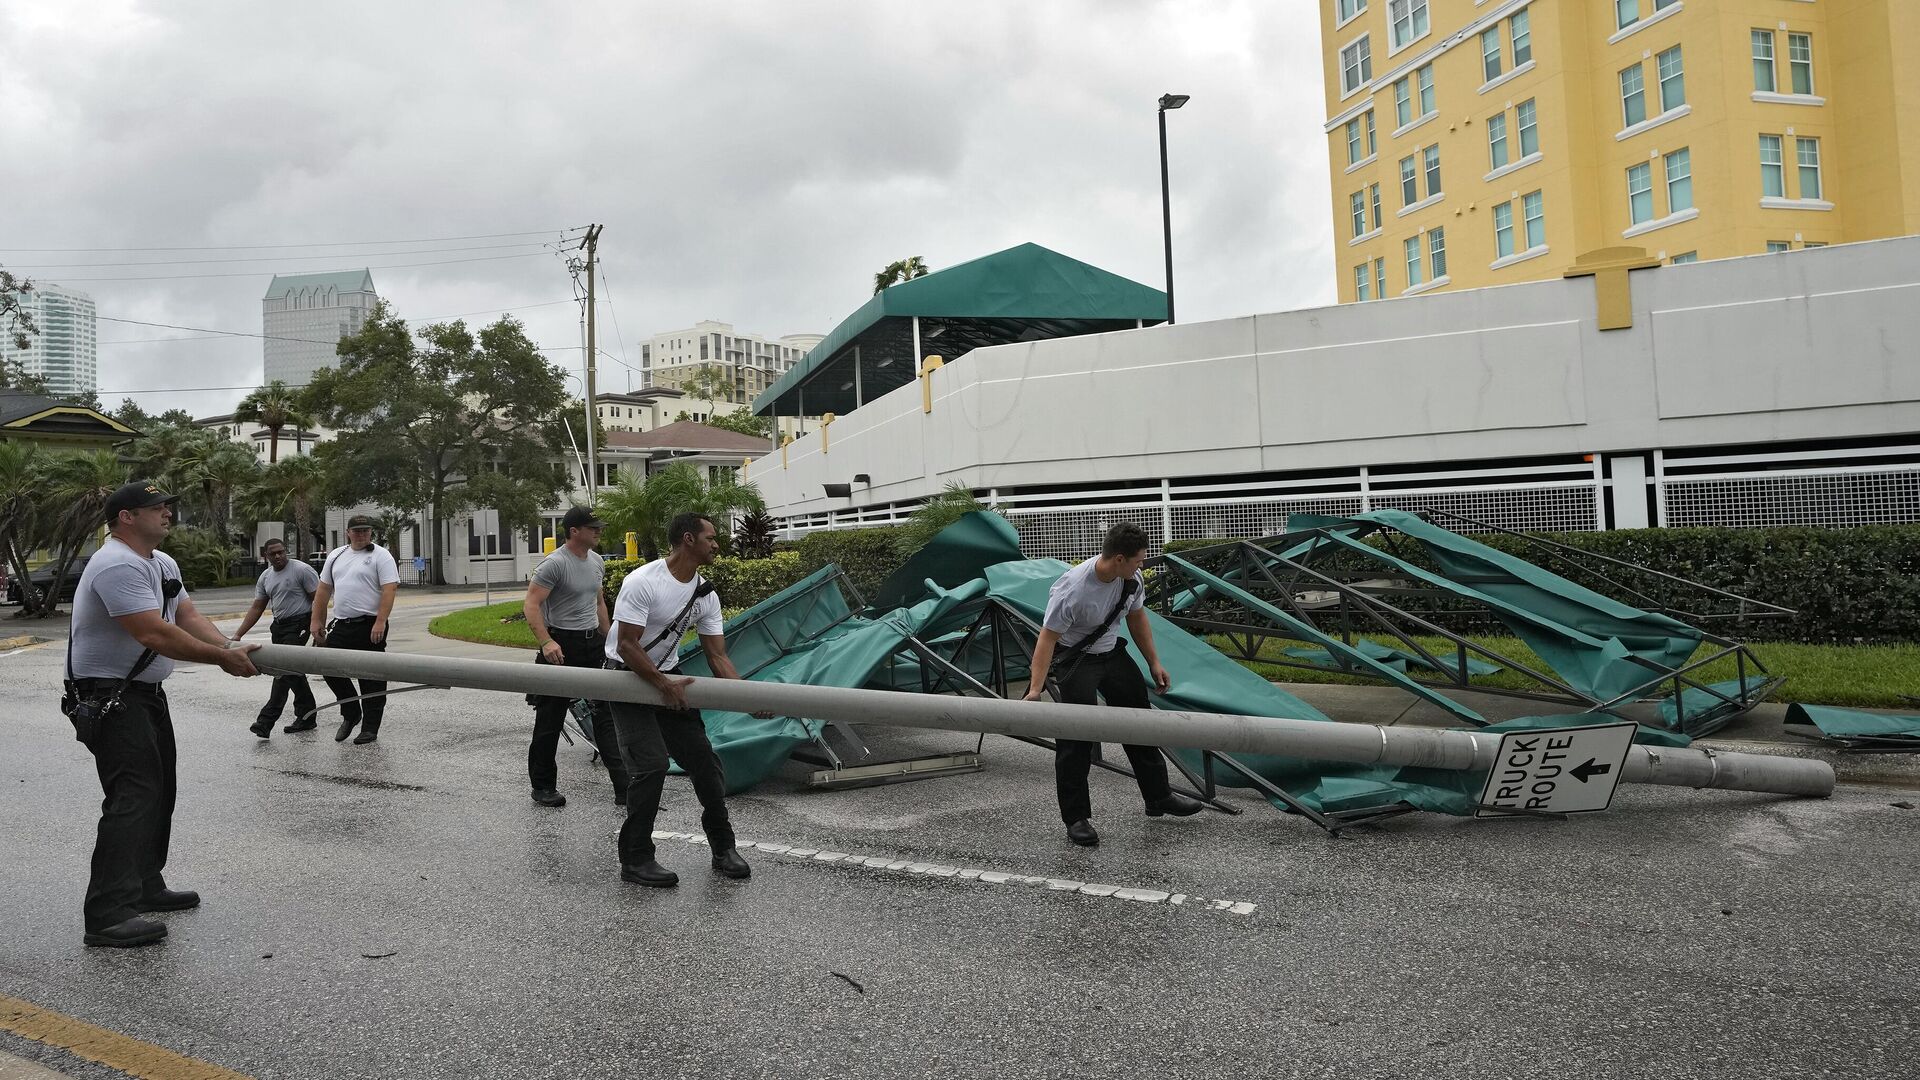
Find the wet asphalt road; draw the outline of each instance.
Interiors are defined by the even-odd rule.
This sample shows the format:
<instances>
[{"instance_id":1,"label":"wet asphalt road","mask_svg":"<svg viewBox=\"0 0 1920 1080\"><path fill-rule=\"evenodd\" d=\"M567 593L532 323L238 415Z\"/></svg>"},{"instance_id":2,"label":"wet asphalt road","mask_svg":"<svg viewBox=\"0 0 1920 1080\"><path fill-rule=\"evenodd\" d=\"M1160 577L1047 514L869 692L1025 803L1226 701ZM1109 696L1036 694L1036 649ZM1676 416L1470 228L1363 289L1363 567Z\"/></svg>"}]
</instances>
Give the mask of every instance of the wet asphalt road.
<instances>
[{"instance_id":1,"label":"wet asphalt road","mask_svg":"<svg viewBox=\"0 0 1920 1080\"><path fill-rule=\"evenodd\" d=\"M1475 822L1418 814L1336 840L1241 796L1244 816L1145 820L1125 778L1095 774L1096 852L1066 845L1052 803L1050 757L1035 748L990 738L985 773L861 791L811 792L799 766L731 804L743 840L1188 895L1180 907L747 850L756 874L744 884L711 876L701 846L663 840L661 859L684 875L678 890L650 891L618 881L611 790L582 747L561 747L562 810L529 801L523 765L531 712L516 698L467 690L397 696L378 744L334 744L327 730L258 742L245 729L268 686L186 666L169 682L182 764L169 882L204 892L202 909L165 916L173 933L160 947L123 951L81 948L79 910L99 795L90 760L55 709L62 654L57 644L0 659L0 992L259 1077L560 1077L651 1072L729 1076L1063 1075L1911 1077L1920 1042L1912 1016L1920 948L1920 812L1889 805L1920 797L1893 787L1848 786L1826 802L1648 788L1623 789L1611 812L1572 821ZM698 832L698 809L684 780L671 779L660 829ZM969 736L901 735L901 750L970 750ZM1254 904L1250 915L1214 909L1207 898Z\"/></svg>"}]
</instances>

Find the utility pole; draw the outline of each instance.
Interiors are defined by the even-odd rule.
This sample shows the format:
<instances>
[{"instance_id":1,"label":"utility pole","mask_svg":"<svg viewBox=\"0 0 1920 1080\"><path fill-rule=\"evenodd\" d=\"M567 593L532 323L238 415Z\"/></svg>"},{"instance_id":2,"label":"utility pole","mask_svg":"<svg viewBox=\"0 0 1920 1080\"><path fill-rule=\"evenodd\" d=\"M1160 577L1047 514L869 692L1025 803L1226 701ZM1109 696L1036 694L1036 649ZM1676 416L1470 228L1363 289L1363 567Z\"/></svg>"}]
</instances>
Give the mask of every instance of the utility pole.
<instances>
[{"instance_id":1,"label":"utility pole","mask_svg":"<svg viewBox=\"0 0 1920 1080\"><path fill-rule=\"evenodd\" d=\"M598 484L596 381L597 349L596 328L596 280L597 240L603 227L598 223L588 227L580 246L585 250L586 298L585 382L587 493L589 502L593 502Z\"/></svg>"}]
</instances>

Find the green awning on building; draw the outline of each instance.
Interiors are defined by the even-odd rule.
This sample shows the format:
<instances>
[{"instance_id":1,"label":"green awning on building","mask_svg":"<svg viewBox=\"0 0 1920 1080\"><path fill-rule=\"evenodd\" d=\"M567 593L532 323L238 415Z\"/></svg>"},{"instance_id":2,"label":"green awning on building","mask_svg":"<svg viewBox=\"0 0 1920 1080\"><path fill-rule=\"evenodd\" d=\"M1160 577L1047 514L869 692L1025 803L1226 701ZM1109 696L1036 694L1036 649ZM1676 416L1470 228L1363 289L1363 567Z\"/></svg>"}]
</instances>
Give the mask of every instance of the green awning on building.
<instances>
[{"instance_id":1,"label":"green awning on building","mask_svg":"<svg viewBox=\"0 0 1920 1080\"><path fill-rule=\"evenodd\" d=\"M1167 307L1165 293L1030 242L886 288L845 319L790 371L752 403L755 415L840 415L916 379L921 356L934 354L950 362L979 347L1112 331L1164 322ZM915 349L914 320L919 319L919 349Z\"/></svg>"}]
</instances>

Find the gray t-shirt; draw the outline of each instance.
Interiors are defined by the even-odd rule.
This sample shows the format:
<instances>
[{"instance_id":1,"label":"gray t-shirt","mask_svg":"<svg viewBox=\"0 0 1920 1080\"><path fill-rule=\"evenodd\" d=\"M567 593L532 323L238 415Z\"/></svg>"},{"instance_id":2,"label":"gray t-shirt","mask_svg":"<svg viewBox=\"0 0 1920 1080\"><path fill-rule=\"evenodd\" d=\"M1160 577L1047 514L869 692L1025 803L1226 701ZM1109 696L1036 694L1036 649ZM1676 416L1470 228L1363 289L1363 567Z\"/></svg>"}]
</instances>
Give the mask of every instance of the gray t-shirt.
<instances>
[{"instance_id":1,"label":"gray t-shirt","mask_svg":"<svg viewBox=\"0 0 1920 1080\"><path fill-rule=\"evenodd\" d=\"M1119 600L1125 579L1117 577L1112 582L1101 582L1095 572L1096 558L1081 562L1063 575L1052 585L1042 627L1060 634L1060 649L1075 648L1081 640L1100 626ZM1129 613L1144 608L1144 579L1136 572L1137 585L1126 606L1114 619L1112 624L1084 651L1089 654L1103 653L1112 648L1117 640L1117 630Z\"/></svg>"},{"instance_id":2,"label":"gray t-shirt","mask_svg":"<svg viewBox=\"0 0 1920 1080\"><path fill-rule=\"evenodd\" d=\"M255 598L266 600L275 621L297 616L308 615L311 611L311 596L318 586L317 572L303 561L289 560L285 570L275 570L270 567L261 574L256 584Z\"/></svg>"},{"instance_id":3,"label":"gray t-shirt","mask_svg":"<svg viewBox=\"0 0 1920 1080\"><path fill-rule=\"evenodd\" d=\"M69 657L75 678L125 678L145 648L114 619L147 610L162 610L162 619L174 623L179 603L187 595L182 587L170 602L163 599L163 581L180 579L179 567L169 555L158 551L144 558L118 539L110 538L90 560L77 586L71 623ZM158 684L174 671L175 661L158 654L134 681Z\"/></svg>"},{"instance_id":4,"label":"gray t-shirt","mask_svg":"<svg viewBox=\"0 0 1920 1080\"><path fill-rule=\"evenodd\" d=\"M560 546L533 572L532 583L551 590L541 606L542 615L549 629L576 631L597 630L599 626L598 603L604 580L603 557L596 551L589 550L583 558L575 558L565 546Z\"/></svg>"}]
</instances>

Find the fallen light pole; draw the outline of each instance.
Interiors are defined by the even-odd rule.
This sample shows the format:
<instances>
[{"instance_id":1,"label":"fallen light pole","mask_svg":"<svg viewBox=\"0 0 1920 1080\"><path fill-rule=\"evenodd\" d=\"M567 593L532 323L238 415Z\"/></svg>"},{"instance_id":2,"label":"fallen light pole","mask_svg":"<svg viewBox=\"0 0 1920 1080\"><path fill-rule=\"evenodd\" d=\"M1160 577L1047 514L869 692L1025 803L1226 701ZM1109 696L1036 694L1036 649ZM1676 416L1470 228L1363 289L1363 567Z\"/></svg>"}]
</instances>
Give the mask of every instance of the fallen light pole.
<instances>
[{"instance_id":1,"label":"fallen light pole","mask_svg":"<svg viewBox=\"0 0 1920 1080\"><path fill-rule=\"evenodd\" d=\"M688 705L699 708L920 728L1123 743L1282 756L1329 762L1485 771L1494 767L1501 736L1458 729L1400 728L1313 720L1111 707L699 678L685 691ZM661 704L654 688L629 672L389 653L384 654L283 645L261 645L251 656L266 674L299 674L359 678L562 697ZM1833 794L1833 768L1822 761L1745 753L1633 745L1620 773L1622 782L1823 797Z\"/></svg>"}]
</instances>

